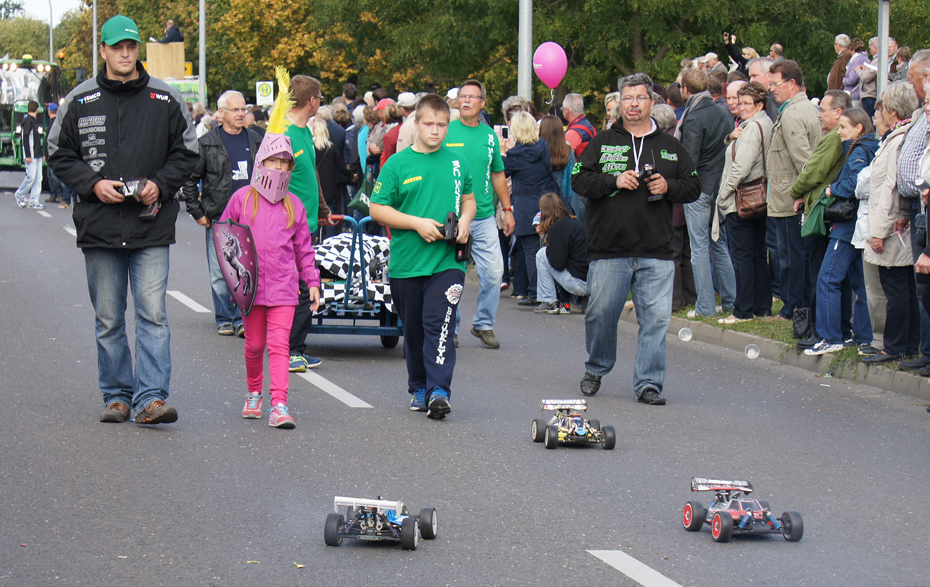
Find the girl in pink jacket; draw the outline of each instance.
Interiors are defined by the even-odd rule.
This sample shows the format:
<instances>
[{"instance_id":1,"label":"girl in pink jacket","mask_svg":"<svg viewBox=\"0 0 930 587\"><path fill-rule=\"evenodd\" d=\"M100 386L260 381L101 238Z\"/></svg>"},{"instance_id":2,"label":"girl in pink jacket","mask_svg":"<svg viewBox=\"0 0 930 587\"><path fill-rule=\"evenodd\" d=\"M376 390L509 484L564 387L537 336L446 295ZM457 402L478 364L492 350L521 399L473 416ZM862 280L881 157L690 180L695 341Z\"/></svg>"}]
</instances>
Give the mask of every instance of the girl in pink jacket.
<instances>
[{"instance_id":1,"label":"girl in pink jacket","mask_svg":"<svg viewBox=\"0 0 930 587\"><path fill-rule=\"evenodd\" d=\"M250 314L242 319L245 327L245 358L248 390L242 418L260 418L263 381L263 357L267 344L269 359L271 407L269 425L278 428L293 428L297 425L287 409L287 398L289 371L289 335L298 298L298 276L308 285L312 311L318 309L320 296L320 278L304 206L288 189L294 157L289 136L268 132L265 136L256 156L251 184L236 191L231 197L220 221L228 219L251 226L259 267L255 299Z\"/></svg>"}]
</instances>

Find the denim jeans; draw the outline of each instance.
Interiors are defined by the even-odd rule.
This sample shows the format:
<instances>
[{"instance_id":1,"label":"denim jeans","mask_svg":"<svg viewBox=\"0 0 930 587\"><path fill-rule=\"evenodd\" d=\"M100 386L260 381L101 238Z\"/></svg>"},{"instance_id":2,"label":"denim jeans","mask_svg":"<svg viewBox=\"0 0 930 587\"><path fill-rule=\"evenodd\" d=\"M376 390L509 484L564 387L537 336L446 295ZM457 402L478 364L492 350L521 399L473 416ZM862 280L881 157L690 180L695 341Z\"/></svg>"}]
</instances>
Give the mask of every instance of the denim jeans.
<instances>
[{"instance_id":1,"label":"denim jeans","mask_svg":"<svg viewBox=\"0 0 930 587\"><path fill-rule=\"evenodd\" d=\"M237 327L244 322L239 308L232 300L231 293L223 276L215 248L212 226L206 229L206 250L209 274L211 282L213 303L215 311L215 319L218 327L225 323L230 323Z\"/></svg>"},{"instance_id":2,"label":"denim jeans","mask_svg":"<svg viewBox=\"0 0 930 587\"><path fill-rule=\"evenodd\" d=\"M848 275L850 287L856 295L853 325L853 337L856 344L872 343L872 327L868 307L862 261L862 252L847 242L831 238L820 269L816 287L816 328L818 336L832 344L841 344L844 340L841 328L841 284Z\"/></svg>"},{"instance_id":3,"label":"denim jeans","mask_svg":"<svg viewBox=\"0 0 930 587\"><path fill-rule=\"evenodd\" d=\"M105 405L119 402L138 410L159 399L164 400L168 397L171 371L170 334L166 310L166 293L169 268L169 246L135 249L83 248L89 294L96 314L95 331L98 354L98 378ZM135 337L135 370L126 332L127 288L131 288L134 305L136 326Z\"/></svg>"},{"instance_id":4,"label":"denim jeans","mask_svg":"<svg viewBox=\"0 0 930 587\"><path fill-rule=\"evenodd\" d=\"M806 246L800 232L801 222L801 214L792 216L771 218L774 222L780 270L780 293L785 304L779 313L785 319L792 320L794 309L808 307L808 301L805 295L805 282L807 278L806 261Z\"/></svg>"},{"instance_id":5,"label":"denim jeans","mask_svg":"<svg viewBox=\"0 0 930 587\"><path fill-rule=\"evenodd\" d=\"M639 326L634 375L634 391L637 397L647 388L655 388L660 394L663 389L666 367L666 334L671 315L674 263L670 260L636 257L591 260L588 276L589 303L585 317L586 349L590 355L585 365L587 373L597 376L603 376L611 371L616 361L618 321L631 288Z\"/></svg>"},{"instance_id":6,"label":"denim jeans","mask_svg":"<svg viewBox=\"0 0 930 587\"><path fill-rule=\"evenodd\" d=\"M920 353L926 357L930 357L930 309L923 306L924 291L928 286L921 283L917 285L918 304L920 307ZM915 263L923 251L923 248L916 237L916 222L910 222L910 231L913 256ZM921 213L921 202L919 198L910 199L912 219Z\"/></svg>"},{"instance_id":7,"label":"denim jeans","mask_svg":"<svg viewBox=\"0 0 930 587\"><path fill-rule=\"evenodd\" d=\"M724 311L728 311L733 308L736 290L736 278L726 245L723 229L719 240L713 241L711 237L711 226L716 198L709 194L702 193L699 199L695 202L684 204L684 209L691 246L691 261L697 295L695 310L699 316L716 316L716 307L714 286L715 282L719 291Z\"/></svg>"},{"instance_id":8,"label":"denim jeans","mask_svg":"<svg viewBox=\"0 0 930 587\"><path fill-rule=\"evenodd\" d=\"M50 167L46 167L45 174L47 172L49 188L49 193L52 198L61 198L63 194L63 184Z\"/></svg>"},{"instance_id":9,"label":"denim jeans","mask_svg":"<svg viewBox=\"0 0 930 587\"><path fill-rule=\"evenodd\" d=\"M771 314L771 290L765 244L767 228L767 217L745 220L740 219L738 213L734 212L726 216L728 243L737 284L733 315L741 319L750 319L756 316L767 316Z\"/></svg>"},{"instance_id":10,"label":"denim jeans","mask_svg":"<svg viewBox=\"0 0 930 587\"><path fill-rule=\"evenodd\" d=\"M495 216L479 220L473 220L470 224L470 233L472 237L472 256L479 281L479 290L477 302L477 310L473 320L473 326L475 330L493 330L500 299L500 288L503 276L503 260ZM456 317L456 334L461 320L461 307L457 304Z\"/></svg>"},{"instance_id":11,"label":"denim jeans","mask_svg":"<svg viewBox=\"0 0 930 587\"><path fill-rule=\"evenodd\" d=\"M536 253L537 281L538 286L537 293L537 300L541 302L552 302L557 301L556 282L571 294L578 296L587 296L587 286L586 282L572 275L567 269L561 270L554 269L548 260L546 253L548 248L544 247Z\"/></svg>"},{"instance_id":12,"label":"denim jeans","mask_svg":"<svg viewBox=\"0 0 930 587\"><path fill-rule=\"evenodd\" d=\"M33 158L31 163L25 164L25 178L15 193L15 198L19 201L25 201L31 205L35 205L40 204L40 195L41 191L43 174L42 167L42 158Z\"/></svg>"}]
</instances>

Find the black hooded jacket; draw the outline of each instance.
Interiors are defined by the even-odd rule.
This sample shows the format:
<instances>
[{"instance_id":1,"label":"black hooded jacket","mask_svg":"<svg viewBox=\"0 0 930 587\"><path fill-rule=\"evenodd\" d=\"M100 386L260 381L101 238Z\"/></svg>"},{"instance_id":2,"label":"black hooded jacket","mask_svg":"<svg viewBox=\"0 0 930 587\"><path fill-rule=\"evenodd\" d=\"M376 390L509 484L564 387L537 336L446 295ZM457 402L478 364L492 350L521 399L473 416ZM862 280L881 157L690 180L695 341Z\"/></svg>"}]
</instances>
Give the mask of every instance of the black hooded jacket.
<instances>
[{"instance_id":1,"label":"black hooded jacket","mask_svg":"<svg viewBox=\"0 0 930 587\"><path fill-rule=\"evenodd\" d=\"M199 159L195 127L179 93L163 81L150 77L137 61L138 78L125 83L107 79L104 67L96 77L81 84L66 97L49 135L49 163L56 175L79 196L73 214L79 247L125 248L132 249L173 244L175 240L175 225L179 204L175 195L193 171ZM92 189L102 179L128 181L143 177L154 182L160 190L161 209L155 219L147 221L138 218L145 206L130 197L118 204L107 204L100 201Z\"/></svg>"},{"instance_id":2,"label":"black hooded jacket","mask_svg":"<svg viewBox=\"0 0 930 587\"><path fill-rule=\"evenodd\" d=\"M692 159L679 141L669 134L661 132L653 121L652 131L642 137L634 137L624 127L621 119L609 129L601 132L588 144L575 168L572 184L573 190L589 199L587 207L587 252L590 260L621 257L640 257L670 260L672 256L672 203L691 203L700 197L701 186ZM648 202L649 192L643 181L635 190L618 190L616 186L617 176L628 170L635 170L634 141L636 150L642 150L640 157L640 169L646 163L653 164L655 171L664 177L668 185L667 191L659 201Z\"/></svg>"}]
</instances>

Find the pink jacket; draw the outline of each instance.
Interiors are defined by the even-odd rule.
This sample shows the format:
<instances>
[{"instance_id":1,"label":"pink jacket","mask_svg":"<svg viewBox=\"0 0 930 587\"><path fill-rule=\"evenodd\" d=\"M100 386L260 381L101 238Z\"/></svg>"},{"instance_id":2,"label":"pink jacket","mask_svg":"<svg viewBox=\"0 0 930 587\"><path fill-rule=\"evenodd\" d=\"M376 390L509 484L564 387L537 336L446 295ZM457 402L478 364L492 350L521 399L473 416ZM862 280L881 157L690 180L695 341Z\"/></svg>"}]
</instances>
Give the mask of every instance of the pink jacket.
<instances>
[{"instance_id":1,"label":"pink jacket","mask_svg":"<svg viewBox=\"0 0 930 587\"><path fill-rule=\"evenodd\" d=\"M293 226L287 229L287 216L283 202L273 205L258 194L252 195L260 202L258 213L252 218L252 198L244 209L250 186L244 186L232 195L220 220L230 219L250 227L254 238L258 261L258 275L255 305L276 306L296 306L298 301L298 276L310 287L320 287L320 274L315 265L315 255L305 207L295 195L287 194L295 208L295 220Z\"/></svg>"}]
</instances>

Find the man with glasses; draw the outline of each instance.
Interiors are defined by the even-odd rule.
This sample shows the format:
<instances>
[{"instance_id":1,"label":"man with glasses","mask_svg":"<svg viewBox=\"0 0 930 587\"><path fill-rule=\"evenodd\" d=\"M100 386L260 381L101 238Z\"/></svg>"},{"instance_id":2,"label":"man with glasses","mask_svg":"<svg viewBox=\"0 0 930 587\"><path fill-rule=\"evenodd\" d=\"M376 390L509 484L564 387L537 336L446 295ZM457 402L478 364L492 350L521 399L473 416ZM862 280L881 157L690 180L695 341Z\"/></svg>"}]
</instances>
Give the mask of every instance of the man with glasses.
<instances>
[{"instance_id":1,"label":"man with glasses","mask_svg":"<svg viewBox=\"0 0 930 587\"><path fill-rule=\"evenodd\" d=\"M319 218L330 220L331 213L323 196L316 167L315 150L309 121L316 114L322 103L323 97L319 80L305 75L296 75L291 78L290 90L295 104L288 114L291 123L285 133L291 140L295 161L288 190L300 199L307 211L307 220L311 232L316 232ZM306 338L312 321L311 302L308 285L300 280L298 303L295 312L290 337L290 372L301 372L317 367L322 363L322 358L306 355Z\"/></svg>"},{"instance_id":2,"label":"man with glasses","mask_svg":"<svg viewBox=\"0 0 930 587\"><path fill-rule=\"evenodd\" d=\"M479 80L468 80L460 87L457 98L460 104L460 119L450 123L444 146L462 153L468 160L474 181L474 194L477 206L477 212L469 228L473 239L472 255L479 280L479 290L476 313L473 319L471 332L487 348L496 349L500 347L500 342L493 330L499 303L503 270L503 260L496 221L496 199L502 203L504 232L508 237L513 232L515 225L509 191L507 187L498 139L493 129L481 123L480 116L486 100L486 90ZM461 311L459 306L456 317L456 338L461 318Z\"/></svg>"},{"instance_id":3,"label":"man with glasses","mask_svg":"<svg viewBox=\"0 0 930 587\"><path fill-rule=\"evenodd\" d=\"M819 197L822 190L835 180L844 162L843 142L836 131L840 117L844 111L852 107L852 101L849 94L841 90L827 90L821 101L818 115L822 136L814 150L790 188L790 197L794 202L794 212L807 212ZM817 280L829 240L829 235L813 234L805 238L808 261L808 271L811 287L809 292L810 306L810 322L813 326L816 322L816 286ZM844 280L842 289L841 327L843 332L844 340L850 338L852 301L848 280ZM814 331L809 339L798 341L797 348L802 349L812 348L821 339Z\"/></svg>"},{"instance_id":4,"label":"man with glasses","mask_svg":"<svg viewBox=\"0 0 930 587\"><path fill-rule=\"evenodd\" d=\"M590 260L588 278L589 303L585 317L587 360L580 385L582 393L589 396L598 393L602 377L612 370L617 358L617 325L627 297L631 290L639 325L638 340L634 371L633 390L639 401L649 405L664 405L667 399L662 395L666 368L666 333L671 315L674 274L672 208L675 203L690 203L700 198L701 186L692 157L676 138L661 131L650 116L653 105L651 77L638 73L619 80L620 119L610 128L596 135L582 153L573 178L573 190L589 199L587 211L587 251ZM645 164L653 165L653 173L647 180L644 176Z\"/></svg>"},{"instance_id":5,"label":"man with glasses","mask_svg":"<svg viewBox=\"0 0 930 587\"><path fill-rule=\"evenodd\" d=\"M222 336L237 335L243 338L244 330L241 313L233 302L215 252L212 225L223 213L232 193L250 183L254 157L262 140L256 131L245 128L247 107L243 95L237 91L229 90L222 94L217 102L221 118L221 124L199 138L200 157L197 167L189 180L185 183L182 194L187 210L199 225L205 227L207 258L218 334ZM202 181L202 190L197 189Z\"/></svg>"},{"instance_id":6,"label":"man with glasses","mask_svg":"<svg viewBox=\"0 0 930 587\"><path fill-rule=\"evenodd\" d=\"M775 227L776 247L780 263L780 293L785 306L771 319L792 321L795 308L809 308L809 296L805 286L807 271L805 244L801 236L801 214L790 192L791 185L798 177L823 135L821 130L817 109L810 101L803 89L804 85L801 69L795 61L785 59L772 64L769 87L780 107L767 154L768 186L767 213Z\"/></svg>"}]
</instances>

